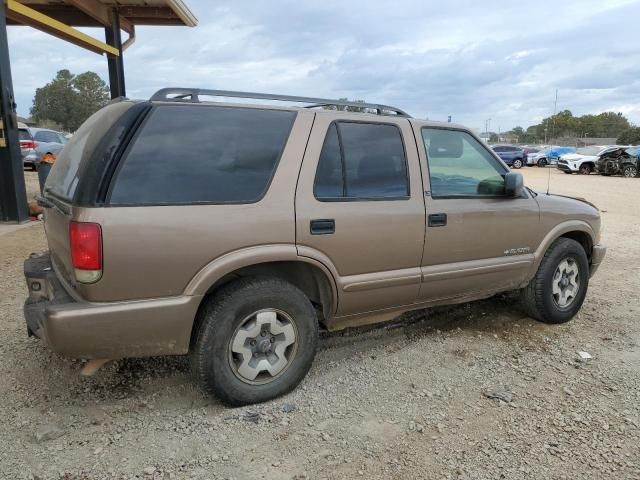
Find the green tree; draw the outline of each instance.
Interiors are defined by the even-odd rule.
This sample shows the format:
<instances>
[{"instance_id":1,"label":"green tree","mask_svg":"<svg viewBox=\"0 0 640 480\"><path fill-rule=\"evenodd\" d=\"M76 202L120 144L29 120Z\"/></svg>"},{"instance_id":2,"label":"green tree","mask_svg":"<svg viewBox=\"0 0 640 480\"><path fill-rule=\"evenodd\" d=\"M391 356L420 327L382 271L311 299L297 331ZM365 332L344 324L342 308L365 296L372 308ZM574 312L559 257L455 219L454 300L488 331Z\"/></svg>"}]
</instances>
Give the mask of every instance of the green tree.
<instances>
[{"instance_id":1,"label":"green tree","mask_svg":"<svg viewBox=\"0 0 640 480\"><path fill-rule=\"evenodd\" d=\"M635 127L633 128L629 128L623 131L617 138L616 144L625 145L640 145L640 127Z\"/></svg>"},{"instance_id":2,"label":"green tree","mask_svg":"<svg viewBox=\"0 0 640 480\"><path fill-rule=\"evenodd\" d=\"M605 112L595 115L590 114L576 117L568 110L564 110L555 115L546 118L539 124L527 128L527 134L530 134L541 140L545 139L545 129L547 141L560 137L601 137L612 138L618 136L625 130L629 129L630 125L628 119L619 112Z\"/></svg>"},{"instance_id":3,"label":"green tree","mask_svg":"<svg viewBox=\"0 0 640 480\"><path fill-rule=\"evenodd\" d=\"M109 90L104 81L95 73L90 71L77 75L72 74L69 70L64 69L57 72L56 77L44 86L37 89L31 109L31 115L37 123L52 122L61 126L64 130L73 132L92 114L107 104L109 100Z\"/></svg>"},{"instance_id":4,"label":"green tree","mask_svg":"<svg viewBox=\"0 0 640 480\"><path fill-rule=\"evenodd\" d=\"M517 126L511 130L511 133L517 137L517 141L520 142L524 141L522 139L522 138L525 134L523 127Z\"/></svg>"},{"instance_id":5,"label":"green tree","mask_svg":"<svg viewBox=\"0 0 640 480\"><path fill-rule=\"evenodd\" d=\"M497 143L499 142L499 138L497 134L493 132L491 132L489 136L489 142L492 143Z\"/></svg>"},{"instance_id":6,"label":"green tree","mask_svg":"<svg viewBox=\"0 0 640 480\"><path fill-rule=\"evenodd\" d=\"M363 107L346 106L340 105L326 105L322 107L327 110L333 110L353 112L365 112L366 109ZM346 97L337 99L342 102L365 103L365 100L350 100Z\"/></svg>"}]
</instances>

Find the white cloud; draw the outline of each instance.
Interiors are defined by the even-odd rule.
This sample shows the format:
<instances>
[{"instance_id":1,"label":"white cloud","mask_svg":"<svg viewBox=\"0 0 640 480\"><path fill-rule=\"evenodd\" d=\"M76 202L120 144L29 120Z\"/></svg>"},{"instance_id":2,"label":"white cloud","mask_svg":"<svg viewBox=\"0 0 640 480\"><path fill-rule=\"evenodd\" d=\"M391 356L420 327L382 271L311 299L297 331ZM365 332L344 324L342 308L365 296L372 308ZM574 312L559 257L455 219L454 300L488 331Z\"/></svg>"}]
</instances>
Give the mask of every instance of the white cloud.
<instances>
[{"instance_id":1,"label":"white cloud","mask_svg":"<svg viewBox=\"0 0 640 480\"><path fill-rule=\"evenodd\" d=\"M388 2L318 0L301 2L292 0L243 2L187 0L199 20L199 27L139 27L136 42L124 55L128 96L144 98L163 86L191 86L362 99L396 105L420 117L443 119L452 114L454 121L474 127L482 126L487 117L504 130L516 125L527 126L552 113L555 89L560 88L558 109L571 109L576 115L613 109L625 113L634 123L640 123L640 50L628 21L640 15L640 3L625 1L568 1L506 2L461 0L454 2L411 0ZM35 89L47 83L61 67L79 73L91 69L107 79L106 59L28 28L10 27L10 47L15 89L20 113L27 115ZM102 30L88 29L90 34L103 39ZM623 36L606 34L613 31L627 31Z\"/></svg>"}]
</instances>

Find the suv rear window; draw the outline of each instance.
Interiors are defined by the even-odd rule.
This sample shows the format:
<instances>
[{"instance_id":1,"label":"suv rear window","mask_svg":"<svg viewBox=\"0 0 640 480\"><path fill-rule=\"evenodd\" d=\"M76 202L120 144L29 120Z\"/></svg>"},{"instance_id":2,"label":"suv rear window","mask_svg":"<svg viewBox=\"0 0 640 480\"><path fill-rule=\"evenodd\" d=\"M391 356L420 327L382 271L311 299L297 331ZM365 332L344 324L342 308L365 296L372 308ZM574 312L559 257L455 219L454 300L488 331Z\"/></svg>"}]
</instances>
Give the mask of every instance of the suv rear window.
<instances>
[{"instance_id":1,"label":"suv rear window","mask_svg":"<svg viewBox=\"0 0 640 480\"><path fill-rule=\"evenodd\" d=\"M107 106L95 113L87 119L66 144L64 148L58 155L45 184L45 193L52 194L57 197L67 200L73 199L78 182L78 174L80 165L84 158L90 157L97 145L109 129L123 113L132 106L134 102L119 102Z\"/></svg>"},{"instance_id":2,"label":"suv rear window","mask_svg":"<svg viewBox=\"0 0 640 480\"><path fill-rule=\"evenodd\" d=\"M197 203L251 203L260 200L265 194L293 124L295 113L290 111L211 106L168 105L157 107L146 122L123 161L113 186L110 200L113 205L151 205Z\"/></svg>"},{"instance_id":3,"label":"suv rear window","mask_svg":"<svg viewBox=\"0 0 640 480\"><path fill-rule=\"evenodd\" d=\"M25 141L26 140L32 140L32 139L31 135L27 129L21 129L23 128L19 129L19 140Z\"/></svg>"}]
</instances>

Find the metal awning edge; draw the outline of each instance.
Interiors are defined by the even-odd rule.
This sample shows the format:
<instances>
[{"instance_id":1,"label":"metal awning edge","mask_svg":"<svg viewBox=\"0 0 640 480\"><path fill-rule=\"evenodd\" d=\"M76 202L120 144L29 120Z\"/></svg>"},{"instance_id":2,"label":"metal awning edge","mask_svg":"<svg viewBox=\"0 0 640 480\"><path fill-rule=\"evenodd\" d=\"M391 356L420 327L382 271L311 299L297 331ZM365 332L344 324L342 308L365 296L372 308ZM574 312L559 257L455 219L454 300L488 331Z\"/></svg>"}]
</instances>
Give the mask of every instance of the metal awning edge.
<instances>
[{"instance_id":1,"label":"metal awning edge","mask_svg":"<svg viewBox=\"0 0 640 480\"><path fill-rule=\"evenodd\" d=\"M6 0L7 15L20 22L51 34L94 52L100 54L106 53L117 56L119 55L119 50L57 20L41 13L14 0Z\"/></svg>"},{"instance_id":2,"label":"metal awning edge","mask_svg":"<svg viewBox=\"0 0 640 480\"><path fill-rule=\"evenodd\" d=\"M168 5L185 24L185 26L194 27L198 24L198 20L195 16L185 4L182 0L167 0Z\"/></svg>"}]
</instances>

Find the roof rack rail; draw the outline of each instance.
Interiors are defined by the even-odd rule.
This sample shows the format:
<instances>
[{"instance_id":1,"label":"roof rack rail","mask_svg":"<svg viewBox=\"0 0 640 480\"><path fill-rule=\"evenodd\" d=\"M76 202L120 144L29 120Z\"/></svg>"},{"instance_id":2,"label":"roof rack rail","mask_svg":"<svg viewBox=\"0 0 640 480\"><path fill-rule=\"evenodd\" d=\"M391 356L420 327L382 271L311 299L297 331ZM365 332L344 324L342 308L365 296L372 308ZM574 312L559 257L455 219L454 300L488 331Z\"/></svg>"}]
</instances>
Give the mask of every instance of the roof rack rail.
<instances>
[{"instance_id":1,"label":"roof rack rail","mask_svg":"<svg viewBox=\"0 0 640 480\"><path fill-rule=\"evenodd\" d=\"M319 98L271 94L235 91L192 88L175 88L171 87L160 89L150 97L150 101L174 101L183 102L200 103L200 96L214 96L279 101L299 103L310 103L306 108L310 108L330 106L338 106L362 108L375 110L378 115L387 115L390 113L404 117L410 117L410 115L396 107L380 104L373 104L361 102L354 102Z\"/></svg>"}]
</instances>

